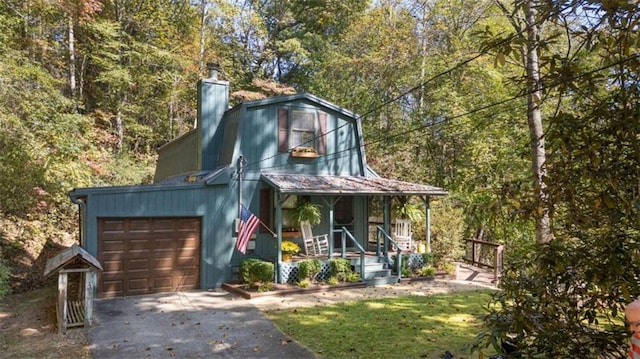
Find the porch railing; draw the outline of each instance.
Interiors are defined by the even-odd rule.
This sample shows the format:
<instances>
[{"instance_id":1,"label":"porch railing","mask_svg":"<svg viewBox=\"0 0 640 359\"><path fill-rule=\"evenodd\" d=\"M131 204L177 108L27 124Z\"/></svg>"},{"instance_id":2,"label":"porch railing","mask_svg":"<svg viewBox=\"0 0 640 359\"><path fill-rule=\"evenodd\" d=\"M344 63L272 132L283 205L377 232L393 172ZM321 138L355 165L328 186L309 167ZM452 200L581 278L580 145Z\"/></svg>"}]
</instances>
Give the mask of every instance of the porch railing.
<instances>
[{"instance_id":1,"label":"porch railing","mask_svg":"<svg viewBox=\"0 0 640 359\"><path fill-rule=\"evenodd\" d=\"M379 258L382 254L384 258L388 258L389 250L391 243L396 249L396 271L398 275L398 280L402 279L402 259L401 250L396 241L394 241L388 233L380 226L376 226L376 254ZM382 236L384 240L382 246L380 238Z\"/></svg>"},{"instance_id":2,"label":"porch railing","mask_svg":"<svg viewBox=\"0 0 640 359\"><path fill-rule=\"evenodd\" d=\"M346 227L342 227L341 244L341 258L347 258L346 251L346 241L348 237L358 250L360 257L360 271L363 282L365 277L365 250Z\"/></svg>"},{"instance_id":3,"label":"porch railing","mask_svg":"<svg viewBox=\"0 0 640 359\"><path fill-rule=\"evenodd\" d=\"M473 239L465 239L466 248L465 259L467 261L473 265L487 267L493 269L494 275L493 281L496 285L501 278L503 265L503 254L504 246L498 243L480 240L471 238Z\"/></svg>"}]
</instances>

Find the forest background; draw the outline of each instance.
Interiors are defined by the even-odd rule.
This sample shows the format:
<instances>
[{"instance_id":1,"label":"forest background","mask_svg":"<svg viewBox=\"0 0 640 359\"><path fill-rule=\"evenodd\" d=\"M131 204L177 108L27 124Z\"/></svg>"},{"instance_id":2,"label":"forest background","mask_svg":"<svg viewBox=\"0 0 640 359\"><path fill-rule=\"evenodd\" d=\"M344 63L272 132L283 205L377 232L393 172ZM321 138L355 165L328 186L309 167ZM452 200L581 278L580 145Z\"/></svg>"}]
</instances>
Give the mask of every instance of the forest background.
<instances>
[{"instance_id":1,"label":"forest background","mask_svg":"<svg viewBox=\"0 0 640 359\"><path fill-rule=\"evenodd\" d=\"M479 336L479 346L511 339L523 352L586 357L619 350L626 335L615 326L625 302L640 295L640 213L640 153L639 12L637 0L502 1L428 0L293 0L0 0L0 240L1 246L0 293L26 291L43 284L42 267L48 256L77 239L78 211L66 195L74 187L151 183L157 149L195 126L196 81L205 75L208 61L221 64L221 77L230 82L232 103L292 92L309 92L362 115L368 163L382 176L444 187L451 195L434 203L433 247L442 258L460 256L463 238L478 237L507 245L507 262L502 292L495 300L505 306L486 317L487 330Z\"/></svg>"}]
</instances>

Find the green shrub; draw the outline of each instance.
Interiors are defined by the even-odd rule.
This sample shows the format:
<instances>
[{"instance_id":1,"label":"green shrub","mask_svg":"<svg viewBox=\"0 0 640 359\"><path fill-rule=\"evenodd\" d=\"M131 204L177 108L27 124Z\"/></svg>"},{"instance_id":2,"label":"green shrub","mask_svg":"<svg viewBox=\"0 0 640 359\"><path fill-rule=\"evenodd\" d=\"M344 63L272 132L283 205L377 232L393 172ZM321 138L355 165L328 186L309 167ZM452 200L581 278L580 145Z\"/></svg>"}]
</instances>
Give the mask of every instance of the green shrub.
<instances>
[{"instance_id":1,"label":"green shrub","mask_svg":"<svg viewBox=\"0 0 640 359\"><path fill-rule=\"evenodd\" d=\"M436 270L434 267L426 266L420 270L420 275L424 277L429 277L434 275L436 271Z\"/></svg>"},{"instance_id":2,"label":"green shrub","mask_svg":"<svg viewBox=\"0 0 640 359\"><path fill-rule=\"evenodd\" d=\"M264 282L258 287L257 291L261 293L271 291L273 288L273 283L271 282Z\"/></svg>"},{"instance_id":3,"label":"green shrub","mask_svg":"<svg viewBox=\"0 0 640 359\"><path fill-rule=\"evenodd\" d=\"M440 265L440 268L449 274L451 274L455 273L456 267L457 266L452 263L444 263Z\"/></svg>"},{"instance_id":4,"label":"green shrub","mask_svg":"<svg viewBox=\"0 0 640 359\"><path fill-rule=\"evenodd\" d=\"M308 279L302 279L304 280L300 280L300 283L299 281L298 286L302 288L306 288L310 286L311 285L311 281Z\"/></svg>"},{"instance_id":5,"label":"green shrub","mask_svg":"<svg viewBox=\"0 0 640 359\"><path fill-rule=\"evenodd\" d=\"M332 276L327 280L327 284L332 285L337 285L339 282L338 278L334 276Z\"/></svg>"},{"instance_id":6,"label":"green shrub","mask_svg":"<svg viewBox=\"0 0 640 359\"><path fill-rule=\"evenodd\" d=\"M351 268L351 264L350 260L341 258L335 259L329 259L330 271L330 276L335 277L340 281L346 281L349 277L349 275L353 272Z\"/></svg>"},{"instance_id":7,"label":"green shrub","mask_svg":"<svg viewBox=\"0 0 640 359\"><path fill-rule=\"evenodd\" d=\"M320 272L322 268L322 262L317 259L307 259L298 262L299 277L300 281L307 279L312 281L316 280L317 276Z\"/></svg>"},{"instance_id":8,"label":"green shrub","mask_svg":"<svg viewBox=\"0 0 640 359\"><path fill-rule=\"evenodd\" d=\"M422 256L424 267L434 266L434 254L431 252L427 252L429 253L423 253Z\"/></svg>"},{"instance_id":9,"label":"green shrub","mask_svg":"<svg viewBox=\"0 0 640 359\"><path fill-rule=\"evenodd\" d=\"M251 285L258 282L263 283L267 283L273 280L274 271L274 267L273 263L254 258L244 260L240 262L240 272L241 278L243 283Z\"/></svg>"},{"instance_id":10,"label":"green shrub","mask_svg":"<svg viewBox=\"0 0 640 359\"><path fill-rule=\"evenodd\" d=\"M347 276L346 281L352 283L361 281L361 277L359 273L355 272L352 272Z\"/></svg>"},{"instance_id":11,"label":"green shrub","mask_svg":"<svg viewBox=\"0 0 640 359\"><path fill-rule=\"evenodd\" d=\"M464 257L465 252L463 239L465 226L464 219L466 218L463 214L463 208L459 204L455 197L446 197L433 202L431 207L433 215L431 226L431 249L435 256L434 258L436 267L442 263L455 261Z\"/></svg>"},{"instance_id":12,"label":"green shrub","mask_svg":"<svg viewBox=\"0 0 640 359\"><path fill-rule=\"evenodd\" d=\"M9 268L1 258L0 259L0 299L2 298L9 293L10 289L9 287L9 283L10 269Z\"/></svg>"},{"instance_id":13,"label":"green shrub","mask_svg":"<svg viewBox=\"0 0 640 359\"><path fill-rule=\"evenodd\" d=\"M401 255L401 272L403 277L410 277L414 271L418 269L419 268L410 268L408 265L408 258L410 258L406 255ZM395 272L397 268L397 256L392 256L393 266L392 270Z\"/></svg>"}]
</instances>

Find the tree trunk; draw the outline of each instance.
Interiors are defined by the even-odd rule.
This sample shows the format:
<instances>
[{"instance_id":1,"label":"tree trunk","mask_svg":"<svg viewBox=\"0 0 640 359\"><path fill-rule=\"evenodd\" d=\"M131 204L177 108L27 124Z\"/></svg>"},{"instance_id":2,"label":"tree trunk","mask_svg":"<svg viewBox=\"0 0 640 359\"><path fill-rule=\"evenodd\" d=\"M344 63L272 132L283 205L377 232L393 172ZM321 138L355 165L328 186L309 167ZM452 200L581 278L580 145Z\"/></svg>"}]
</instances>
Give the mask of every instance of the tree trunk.
<instances>
[{"instance_id":1,"label":"tree trunk","mask_svg":"<svg viewBox=\"0 0 640 359\"><path fill-rule=\"evenodd\" d=\"M540 243L548 243L551 239L549 210L548 206L545 180L546 174L545 164L546 158L545 143L540 105L542 98L538 50L539 26L536 22L535 0L527 2L526 15L526 22L528 27L527 38L526 70L527 76L527 116L530 135L530 144L534 185L533 193L535 206L534 211L536 241Z\"/></svg>"},{"instance_id":2,"label":"tree trunk","mask_svg":"<svg viewBox=\"0 0 640 359\"><path fill-rule=\"evenodd\" d=\"M116 153L120 154L122 152L124 139L124 124L122 116L122 112L119 105L118 105L118 109L116 114L115 125L117 138L116 147Z\"/></svg>"},{"instance_id":3,"label":"tree trunk","mask_svg":"<svg viewBox=\"0 0 640 359\"><path fill-rule=\"evenodd\" d=\"M207 0L201 0L201 9L200 38L199 61L199 75L202 76L204 69L205 45L206 20L206 14Z\"/></svg>"},{"instance_id":4,"label":"tree trunk","mask_svg":"<svg viewBox=\"0 0 640 359\"><path fill-rule=\"evenodd\" d=\"M68 39L69 61L69 83L70 95L73 102L73 111L76 112L76 74L75 46L74 25L73 15L74 14L70 13L68 19Z\"/></svg>"}]
</instances>

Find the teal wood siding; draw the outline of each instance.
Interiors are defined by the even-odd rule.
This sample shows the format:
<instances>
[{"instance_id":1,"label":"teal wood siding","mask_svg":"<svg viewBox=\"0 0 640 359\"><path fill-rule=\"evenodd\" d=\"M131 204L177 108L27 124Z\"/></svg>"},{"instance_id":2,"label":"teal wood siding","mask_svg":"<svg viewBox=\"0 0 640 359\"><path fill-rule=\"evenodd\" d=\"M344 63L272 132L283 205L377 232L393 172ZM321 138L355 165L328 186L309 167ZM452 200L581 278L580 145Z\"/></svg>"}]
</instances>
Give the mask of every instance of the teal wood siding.
<instances>
[{"instance_id":1,"label":"teal wood siding","mask_svg":"<svg viewBox=\"0 0 640 359\"><path fill-rule=\"evenodd\" d=\"M168 177L175 175L198 170L198 158L197 154L198 148L198 135L197 131L192 131L164 146L159 149L158 158L154 180L157 183Z\"/></svg>"},{"instance_id":2,"label":"teal wood siding","mask_svg":"<svg viewBox=\"0 0 640 359\"><path fill-rule=\"evenodd\" d=\"M85 219L90 224L85 235L85 245L88 252L97 255L97 218L164 217L202 217L201 242L201 288L219 287L225 281L230 280L232 256L237 255L234 249L235 239L233 232L234 221L237 216L237 194L235 186L205 186L201 184L191 186L176 186L165 189L144 190L136 189L129 192L123 190L117 191L111 191L98 189L87 194L87 215Z\"/></svg>"},{"instance_id":3,"label":"teal wood siding","mask_svg":"<svg viewBox=\"0 0 640 359\"><path fill-rule=\"evenodd\" d=\"M241 136L238 156L242 154L247 161L247 172L294 172L313 174L352 175L362 175L364 170L361 159L358 138L358 133L355 120L343 118L325 109L301 102L285 103L287 102L267 106L249 107L243 114L239 132ZM305 159L292 157L287 153L278 153L278 111L279 107L302 108L327 112L326 147L326 153L314 159Z\"/></svg>"},{"instance_id":4,"label":"teal wood siding","mask_svg":"<svg viewBox=\"0 0 640 359\"><path fill-rule=\"evenodd\" d=\"M218 163L221 165L231 165L234 159L234 152L236 149L238 135L238 131L242 110L241 106L229 111L225 114L225 120L223 124L224 128L220 153L218 159Z\"/></svg>"}]
</instances>

